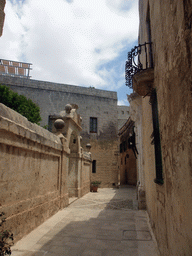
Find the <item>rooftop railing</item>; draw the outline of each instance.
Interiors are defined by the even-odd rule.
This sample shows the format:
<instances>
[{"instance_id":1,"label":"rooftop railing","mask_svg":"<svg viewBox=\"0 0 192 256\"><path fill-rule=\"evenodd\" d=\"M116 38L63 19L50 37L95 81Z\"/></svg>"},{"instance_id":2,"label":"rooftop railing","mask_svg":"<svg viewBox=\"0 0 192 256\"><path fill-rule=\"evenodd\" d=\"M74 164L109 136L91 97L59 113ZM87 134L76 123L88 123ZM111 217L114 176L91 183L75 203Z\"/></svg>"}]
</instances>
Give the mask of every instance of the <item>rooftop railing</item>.
<instances>
[{"instance_id":1,"label":"rooftop railing","mask_svg":"<svg viewBox=\"0 0 192 256\"><path fill-rule=\"evenodd\" d=\"M152 46L152 43L148 42L147 44L146 42L143 44L139 44L139 45L134 47L129 53L128 51L128 60L126 61L125 68L125 72L126 86L132 88L132 80L134 75L142 70L153 68Z\"/></svg>"},{"instance_id":2,"label":"rooftop railing","mask_svg":"<svg viewBox=\"0 0 192 256\"><path fill-rule=\"evenodd\" d=\"M14 77L27 78L29 79L30 78L29 73L31 69L31 63L27 63L15 61L8 60L2 59L0 59L0 75L10 76Z\"/></svg>"}]
</instances>

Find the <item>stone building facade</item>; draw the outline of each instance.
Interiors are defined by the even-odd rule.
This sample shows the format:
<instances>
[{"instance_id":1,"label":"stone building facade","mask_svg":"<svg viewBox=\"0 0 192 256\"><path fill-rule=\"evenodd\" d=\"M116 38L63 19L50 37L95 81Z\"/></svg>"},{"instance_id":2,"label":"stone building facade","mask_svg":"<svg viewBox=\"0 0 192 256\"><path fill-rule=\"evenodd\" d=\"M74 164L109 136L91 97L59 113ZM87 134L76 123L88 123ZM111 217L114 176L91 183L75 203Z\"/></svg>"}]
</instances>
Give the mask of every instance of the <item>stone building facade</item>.
<instances>
[{"instance_id":1,"label":"stone building facade","mask_svg":"<svg viewBox=\"0 0 192 256\"><path fill-rule=\"evenodd\" d=\"M139 0L140 23L139 32L139 45L130 52L126 66L126 76L127 84L137 92L137 96L130 100L133 107L133 112L136 111L137 141L140 145L142 156L140 157L141 169L143 172L142 190L146 200L146 205L150 220L160 251L161 255L165 256L172 255L191 255L192 249L192 231L191 227L192 205L192 163L191 159L192 145L192 96L191 92L192 86L192 34L191 30L192 16L192 1L183 1ZM134 53L139 56L137 65L133 64Z\"/></svg>"},{"instance_id":2,"label":"stone building facade","mask_svg":"<svg viewBox=\"0 0 192 256\"><path fill-rule=\"evenodd\" d=\"M119 162L120 170L120 185L132 185L136 186L137 184L137 174L136 161L138 153L135 141L134 122L129 118L125 124L120 129L118 134L120 138L120 164Z\"/></svg>"},{"instance_id":3,"label":"stone building facade","mask_svg":"<svg viewBox=\"0 0 192 256\"><path fill-rule=\"evenodd\" d=\"M117 107L118 121L118 130L122 128L122 126L126 123L130 116L130 110L129 106L121 106L123 105Z\"/></svg>"},{"instance_id":4,"label":"stone building facade","mask_svg":"<svg viewBox=\"0 0 192 256\"><path fill-rule=\"evenodd\" d=\"M21 62L16 61L12 61L3 59L0 59L0 74L7 76L13 76L11 77L17 76L23 78L30 78L30 74L31 66L33 64Z\"/></svg>"},{"instance_id":5,"label":"stone building facade","mask_svg":"<svg viewBox=\"0 0 192 256\"><path fill-rule=\"evenodd\" d=\"M92 180L102 181L100 186L105 187L112 187L117 185L118 181L118 155L119 151L118 128L117 103L117 93L112 91L99 90L92 87L89 88L41 81L16 77L6 76L0 75L0 84L7 85L10 89L31 99L40 107L40 112L42 119L41 126L48 125L50 130L52 130L52 123L51 118L58 115L63 110L65 105L69 103L75 103L78 107L78 112L82 119L81 125L82 129L81 133L82 139L82 146L85 147L88 143L92 146L91 150L94 163L92 174Z\"/></svg>"}]
</instances>

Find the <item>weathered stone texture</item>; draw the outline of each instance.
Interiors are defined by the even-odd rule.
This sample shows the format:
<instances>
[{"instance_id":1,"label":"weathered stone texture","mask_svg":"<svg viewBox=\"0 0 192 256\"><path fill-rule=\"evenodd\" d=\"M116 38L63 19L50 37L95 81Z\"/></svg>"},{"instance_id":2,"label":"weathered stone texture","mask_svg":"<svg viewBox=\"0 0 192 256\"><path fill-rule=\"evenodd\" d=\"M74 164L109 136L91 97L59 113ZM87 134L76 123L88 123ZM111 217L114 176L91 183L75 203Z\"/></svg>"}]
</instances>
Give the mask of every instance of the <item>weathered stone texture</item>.
<instances>
[{"instance_id":1,"label":"weathered stone texture","mask_svg":"<svg viewBox=\"0 0 192 256\"><path fill-rule=\"evenodd\" d=\"M14 111L1 104L0 105L0 189L1 193L0 202L0 212L5 212L7 220L5 227L13 232L15 241L16 241L36 227L62 208L68 205L69 197L68 179L69 175L69 160L72 155L70 153L70 145L68 145L73 128L67 123L68 127L67 138L69 134L68 140L62 135L55 135L35 124L30 123L27 119ZM78 190L78 197L88 192L90 187L90 178L91 162L90 155L86 157L82 154L78 154L76 159L79 163L76 175L76 180L74 189ZM74 125L78 126L73 119L71 121Z\"/></svg>"},{"instance_id":2,"label":"weathered stone texture","mask_svg":"<svg viewBox=\"0 0 192 256\"><path fill-rule=\"evenodd\" d=\"M81 161L82 167L83 173L82 171L81 184L81 193L80 191L81 196L82 196L88 193L89 191L90 193L90 185L91 169L91 165L89 161L85 161L87 160L85 158L84 161Z\"/></svg>"},{"instance_id":3,"label":"weathered stone texture","mask_svg":"<svg viewBox=\"0 0 192 256\"><path fill-rule=\"evenodd\" d=\"M82 122L81 124L82 130L81 134L82 138L82 145L85 149L86 144L89 143L96 145L90 150L93 154L93 160L97 161L98 174L103 172L106 173L96 178L108 177L110 181L103 180L101 186L107 183L107 186L113 186L112 184L118 182L117 178L118 162L114 153L118 150L117 125L118 116L117 115L117 93L93 88L89 88L77 86L40 81L29 79L25 79L1 76L0 77L0 84L8 85L11 89L32 99L40 108L40 112L42 119L41 125L47 125L49 116L57 115L64 110L65 105L69 103L76 103L78 106L78 112L82 118ZM97 133L95 134L90 133L90 117L97 117ZM104 147L111 150L109 155L103 149L102 154L98 151ZM128 107L123 108L126 112Z\"/></svg>"},{"instance_id":4,"label":"weathered stone texture","mask_svg":"<svg viewBox=\"0 0 192 256\"><path fill-rule=\"evenodd\" d=\"M96 173L92 173L91 178L92 181L101 181L101 183L100 187L113 187L117 185L118 181L118 160L119 144L117 139L113 139L109 140L104 140L100 141L90 140L90 142L92 146L91 151L93 160L96 160Z\"/></svg>"},{"instance_id":5,"label":"weathered stone texture","mask_svg":"<svg viewBox=\"0 0 192 256\"><path fill-rule=\"evenodd\" d=\"M191 136L192 132L192 96L191 92L192 88L192 39L191 35L192 7L192 1L168 1L152 0L146 1L140 0L140 22L139 43L143 43L149 41L149 35L146 24L147 16L150 18L151 30L151 38L153 46L154 68L154 86L157 91L157 95L159 115L164 183L161 187L153 182L155 176L154 157L153 146L150 146L150 137L152 129L152 121L150 107L147 103L147 97L142 100L143 112L143 128L144 132L143 136L144 166L147 207L160 250L162 255L191 255L192 247L192 232L191 227L192 205L192 195L191 191L192 187L192 168L191 164L192 140Z\"/></svg>"},{"instance_id":6,"label":"weathered stone texture","mask_svg":"<svg viewBox=\"0 0 192 256\"><path fill-rule=\"evenodd\" d=\"M117 96L116 92L113 92L91 88L62 84L48 82L35 80L4 76L0 75L0 84L4 84L9 86L13 90L18 93L23 95L33 100L40 108L42 120L41 125L47 125L49 115L57 114L64 110L65 105L69 103L76 103L79 107L79 112L83 119L82 126L83 130L88 131L89 129L89 123L88 116L97 117L98 112L102 119L107 119L109 115L110 106L117 103ZM99 124L99 129L102 127L102 123ZM116 113L117 111L117 104L116 106ZM115 116L117 118L117 112Z\"/></svg>"},{"instance_id":7,"label":"weathered stone texture","mask_svg":"<svg viewBox=\"0 0 192 256\"><path fill-rule=\"evenodd\" d=\"M128 119L130 115L129 110L130 112L129 108L131 107L127 106L117 106L118 120L118 130L125 124Z\"/></svg>"},{"instance_id":8,"label":"weathered stone texture","mask_svg":"<svg viewBox=\"0 0 192 256\"><path fill-rule=\"evenodd\" d=\"M0 0L0 37L2 35L4 22L5 16L4 10L5 4L6 1L4 0Z\"/></svg>"},{"instance_id":9,"label":"weathered stone texture","mask_svg":"<svg viewBox=\"0 0 192 256\"><path fill-rule=\"evenodd\" d=\"M136 159L134 154L132 150L131 149L127 149L124 153L123 151L121 155L120 153L120 184L122 185L126 184L131 185L137 185L137 176L136 163ZM128 158L127 156L128 154Z\"/></svg>"},{"instance_id":10,"label":"weathered stone texture","mask_svg":"<svg viewBox=\"0 0 192 256\"><path fill-rule=\"evenodd\" d=\"M45 220L59 210L60 206L59 179L60 165L62 145L58 137L39 127L27 121L27 119L10 109L1 104L0 105L1 112L0 121L1 124L0 129L0 147L1 179L0 183L1 187L1 202L0 211L5 212L7 219L7 226L14 234L16 240L20 238Z\"/></svg>"},{"instance_id":11,"label":"weathered stone texture","mask_svg":"<svg viewBox=\"0 0 192 256\"><path fill-rule=\"evenodd\" d=\"M129 118L125 124L124 124L119 131L120 143L120 157L119 161L120 169L120 184L122 185L126 184L131 185L137 185L137 174L136 161L136 157L130 144L129 145L129 140L132 135L133 135L134 127L134 122ZM138 154L135 151L136 155Z\"/></svg>"}]
</instances>

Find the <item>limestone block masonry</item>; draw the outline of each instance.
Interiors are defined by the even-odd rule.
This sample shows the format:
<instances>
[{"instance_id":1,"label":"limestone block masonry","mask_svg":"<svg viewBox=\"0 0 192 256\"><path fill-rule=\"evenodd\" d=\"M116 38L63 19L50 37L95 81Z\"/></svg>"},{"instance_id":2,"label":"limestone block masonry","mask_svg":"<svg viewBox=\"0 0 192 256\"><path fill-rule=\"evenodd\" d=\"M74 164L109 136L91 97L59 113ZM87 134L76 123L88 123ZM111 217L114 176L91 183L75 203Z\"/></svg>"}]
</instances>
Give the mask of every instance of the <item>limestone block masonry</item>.
<instances>
[{"instance_id":1,"label":"limestone block masonry","mask_svg":"<svg viewBox=\"0 0 192 256\"><path fill-rule=\"evenodd\" d=\"M165 256L176 255L181 255L192 256L192 250L192 170L192 159L191 155L192 149L192 85L192 1L183 1L139 0L140 21L139 36L139 44L146 42L151 42L152 46L154 70L154 79L153 86L156 90L157 98L156 103L156 107L149 105L149 95L141 99L142 113L142 129L143 165L147 209L152 227L157 240L161 255ZM154 147L151 134L159 128L160 138L155 143ZM162 176L161 183L156 181L159 174ZM154 139L157 140L157 132Z\"/></svg>"},{"instance_id":2,"label":"limestone block masonry","mask_svg":"<svg viewBox=\"0 0 192 256\"><path fill-rule=\"evenodd\" d=\"M88 88L79 86L68 85L21 78L0 75L0 84L8 85L10 89L31 99L40 107L40 112L42 119L41 125L43 126L48 124L49 120L49 116L57 115L64 110L66 104L70 103L74 103L78 105L78 112L82 118L81 126L82 130L81 134L82 138L82 145L85 149L86 144L89 143L92 145L91 151L92 155L92 159L96 161L96 173L92 173L92 179L101 181L101 187L114 187L118 182L118 154L119 150L117 132L118 119L117 114L117 93L111 91L99 90L92 87ZM97 130L94 134L90 132L90 118L92 117L97 119Z\"/></svg>"},{"instance_id":3,"label":"limestone block masonry","mask_svg":"<svg viewBox=\"0 0 192 256\"><path fill-rule=\"evenodd\" d=\"M16 239L19 239L41 223L60 209L60 197L63 196L63 206L68 205L68 200L67 191L63 191L63 195L60 195L61 156L62 146L59 138L53 134L35 124L30 123L27 119L0 103L0 178L0 189L1 193L0 202L0 211L5 213L7 220L7 228L13 232Z\"/></svg>"},{"instance_id":4,"label":"limestone block masonry","mask_svg":"<svg viewBox=\"0 0 192 256\"><path fill-rule=\"evenodd\" d=\"M48 218L64 207L68 205L69 200L68 191L68 170L70 150L67 146L67 140L62 136L56 135L35 124L30 123L27 119L11 109L0 103L0 194L0 212L4 212L7 219L6 224L6 229L10 230L14 235L15 242L42 223ZM90 158L86 157L82 154L79 159L81 163L78 174L79 175L78 190L80 191L79 196L85 195L89 191L91 164Z\"/></svg>"},{"instance_id":5,"label":"limestone block masonry","mask_svg":"<svg viewBox=\"0 0 192 256\"><path fill-rule=\"evenodd\" d=\"M79 108L79 112L83 120L82 123L82 127L84 131L89 132L89 121L88 117L91 116L95 117L99 114L101 118L99 125L100 131L105 122L104 120L109 121L113 119L113 118L109 116L115 115L114 118L118 117L117 116L117 107L117 93L109 91L94 89L96 88L90 87L90 88L78 86L63 84L48 82L36 80L6 76L0 75L0 84L9 86L10 89L29 98L39 106L40 108L42 120L41 125L43 126L48 124L48 116L60 113L60 111L64 110L65 105L69 103L73 103L77 104ZM109 113L110 108L112 112Z\"/></svg>"}]
</instances>

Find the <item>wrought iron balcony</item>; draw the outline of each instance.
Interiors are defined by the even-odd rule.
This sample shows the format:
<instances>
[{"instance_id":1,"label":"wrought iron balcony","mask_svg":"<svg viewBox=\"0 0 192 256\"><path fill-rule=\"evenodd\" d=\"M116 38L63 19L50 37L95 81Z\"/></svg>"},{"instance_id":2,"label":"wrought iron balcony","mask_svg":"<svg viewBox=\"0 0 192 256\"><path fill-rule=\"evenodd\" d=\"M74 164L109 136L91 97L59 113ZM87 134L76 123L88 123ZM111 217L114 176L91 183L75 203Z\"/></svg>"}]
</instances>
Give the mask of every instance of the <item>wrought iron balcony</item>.
<instances>
[{"instance_id":1,"label":"wrought iron balcony","mask_svg":"<svg viewBox=\"0 0 192 256\"><path fill-rule=\"evenodd\" d=\"M125 72L126 86L133 88L133 76L137 73L143 70L145 70L153 68L152 46L152 43L148 42L147 44L146 42L143 44L139 44L139 45L134 47L129 53L128 51L128 60L126 61L125 68Z\"/></svg>"}]
</instances>

